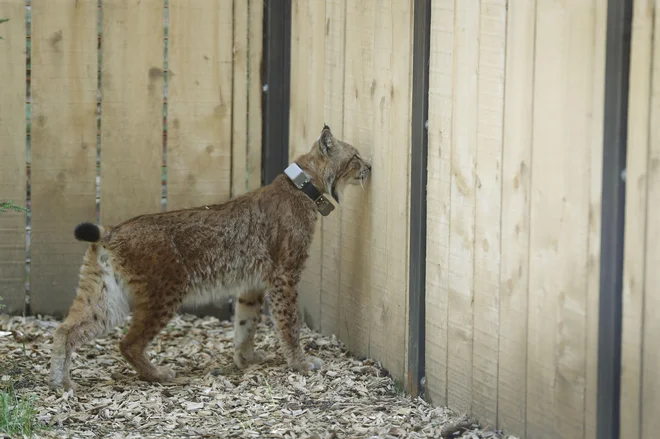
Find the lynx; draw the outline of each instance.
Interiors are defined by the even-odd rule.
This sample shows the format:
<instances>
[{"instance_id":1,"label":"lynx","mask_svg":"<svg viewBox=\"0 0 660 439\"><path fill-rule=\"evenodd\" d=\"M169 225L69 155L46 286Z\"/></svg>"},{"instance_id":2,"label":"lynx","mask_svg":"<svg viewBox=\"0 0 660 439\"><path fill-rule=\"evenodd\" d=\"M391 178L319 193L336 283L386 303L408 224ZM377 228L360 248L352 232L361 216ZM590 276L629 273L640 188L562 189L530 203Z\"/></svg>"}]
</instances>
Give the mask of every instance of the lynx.
<instances>
[{"instance_id":1,"label":"lynx","mask_svg":"<svg viewBox=\"0 0 660 439\"><path fill-rule=\"evenodd\" d=\"M300 321L297 304L297 288L320 212L327 215L333 206L324 196L329 193L339 204L347 185L362 185L371 172L371 164L350 144L337 140L326 124L307 154L302 155L270 184L220 204L154 214L140 215L115 226L100 226L90 223L79 224L73 233L78 240L90 242L81 265L77 295L65 319L54 333L49 384L51 388L76 389L70 375L72 353L84 343L102 335L122 322L132 309L132 319L127 333L120 343L120 351L142 381L167 382L175 378L175 372L167 367L156 367L145 354L146 347L164 327L182 304L203 304L232 296L237 298L234 320L234 362L239 369L263 359L263 355L254 351L254 336L264 298L269 300L272 315L288 366L304 375L323 366L321 359L305 356L299 343Z\"/></svg>"}]
</instances>

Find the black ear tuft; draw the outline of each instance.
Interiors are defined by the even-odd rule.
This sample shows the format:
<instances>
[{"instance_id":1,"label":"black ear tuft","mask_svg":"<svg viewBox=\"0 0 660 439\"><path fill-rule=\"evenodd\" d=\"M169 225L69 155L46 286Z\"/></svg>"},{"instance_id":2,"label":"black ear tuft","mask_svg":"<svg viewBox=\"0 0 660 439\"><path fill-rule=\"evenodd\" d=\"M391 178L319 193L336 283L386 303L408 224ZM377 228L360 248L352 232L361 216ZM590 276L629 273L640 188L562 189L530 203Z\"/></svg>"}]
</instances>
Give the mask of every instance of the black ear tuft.
<instances>
[{"instance_id":1,"label":"black ear tuft","mask_svg":"<svg viewBox=\"0 0 660 439\"><path fill-rule=\"evenodd\" d=\"M329 130L330 132L330 127L326 124L324 124L323 130Z\"/></svg>"}]
</instances>

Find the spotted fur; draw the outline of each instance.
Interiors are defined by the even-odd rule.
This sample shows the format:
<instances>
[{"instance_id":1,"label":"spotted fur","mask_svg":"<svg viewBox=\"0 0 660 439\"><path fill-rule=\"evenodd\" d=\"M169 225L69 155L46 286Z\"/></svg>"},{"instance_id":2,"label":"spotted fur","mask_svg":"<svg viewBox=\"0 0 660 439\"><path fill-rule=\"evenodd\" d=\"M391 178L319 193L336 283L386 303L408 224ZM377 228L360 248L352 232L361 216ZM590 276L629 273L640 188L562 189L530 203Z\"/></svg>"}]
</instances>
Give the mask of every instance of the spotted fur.
<instances>
[{"instance_id":1,"label":"spotted fur","mask_svg":"<svg viewBox=\"0 0 660 439\"><path fill-rule=\"evenodd\" d=\"M50 387L72 389L74 385L70 377L71 355L80 345L102 335L122 322L132 307L133 313L130 328L120 344L120 351L143 380L161 382L171 381L176 375L170 368L154 366L145 354L146 347L167 323L182 304L203 304L233 296L238 298L235 316L234 360L239 369L263 357L253 349L254 335L263 299L269 299L273 316L288 365L301 373L321 367L321 360L305 357L299 343L300 323L297 302L297 289L319 214L313 202L281 173L271 184L221 204L135 217L113 227L83 223L76 228L75 237L91 243L83 259L76 297L65 320L55 331L51 361ZM335 138L325 125L320 136L308 152L295 160L309 175L319 191L331 194L338 203L347 184L362 184L370 173L371 166L354 147Z\"/></svg>"}]
</instances>

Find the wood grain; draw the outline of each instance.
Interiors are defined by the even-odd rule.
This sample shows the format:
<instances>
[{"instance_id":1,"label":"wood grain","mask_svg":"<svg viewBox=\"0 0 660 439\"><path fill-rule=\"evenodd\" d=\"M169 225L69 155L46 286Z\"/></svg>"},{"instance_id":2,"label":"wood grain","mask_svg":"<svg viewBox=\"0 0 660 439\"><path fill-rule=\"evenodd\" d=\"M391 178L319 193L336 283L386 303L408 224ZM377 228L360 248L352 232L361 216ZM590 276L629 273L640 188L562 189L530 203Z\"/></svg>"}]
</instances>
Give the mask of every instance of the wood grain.
<instances>
[{"instance_id":1,"label":"wood grain","mask_svg":"<svg viewBox=\"0 0 660 439\"><path fill-rule=\"evenodd\" d=\"M536 61L532 175L528 349L527 400L527 436L531 438L542 437L583 437L586 369L586 329L589 241L589 214L591 203L592 126L594 66L594 45L605 43L594 39L595 19L592 8L583 3L558 4L551 1L540 0L537 4Z\"/></svg>"},{"instance_id":2,"label":"wood grain","mask_svg":"<svg viewBox=\"0 0 660 439\"><path fill-rule=\"evenodd\" d=\"M31 162L31 311L36 314L65 315L75 294L80 264L87 245L76 241L73 236L74 227L81 221L95 221L96 213L95 204L96 151L97 129L97 8L93 2L71 2L63 0L32 0L32 121Z\"/></svg>"},{"instance_id":3,"label":"wood grain","mask_svg":"<svg viewBox=\"0 0 660 439\"><path fill-rule=\"evenodd\" d=\"M591 94L592 101L590 143L590 194L587 272L586 331L586 365L584 413L584 438L589 439L596 439L598 392L598 342L599 320L600 280L601 225L603 147L604 95L607 27L607 4L605 0L594 0L593 54Z\"/></svg>"},{"instance_id":4,"label":"wood grain","mask_svg":"<svg viewBox=\"0 0 660 439\"><path fill-rule=\"evenodd\" d=\"M370 232L360 237L360 251L370 247L369 271L370 307L370 355L381 361L394 377L403 379L406 368L406 360L408 301L408 232L410 169L411 70L412 44L412 2L405 0L392 0L375 8L376 16L381 18L375 20L373 51L372 95L364 94L360 97L371 101L373 122L372 142L373 168L381 171L374 171L367 191L371 193L371 213ZM354 193L361 193L360 189L352 188Z\"/></svg>"},{"instance_id":5,"label":"wood grain","mask_svg":"<svg viewBox=\"0 0 660 439\"><path fill-rule=\"evenodd\" d=\"M371 295L370 264L375 263L372 254L371 242L372 226L372 191L346 190L341 206L342 211L341 268L341 278L340 337L351 351L358 355L368 355L370 344ZM344 140L358 148L363 155L369 156L377 153L373 135L374 122L371 90L376 88L373 71L374 57L374 40L376 4L375 0L366 0L362 2L347 1L346 12L346 38L344 102ZM369 185L371 189L378 184L375 179L377 164L374 163L374 171Z\"/></svg>"},{"instance_id":6,"label":"wood grain","mask_svg":"<svg viewBox=\"0 0 660 439\"><path fill-rule=\"evenodd\" d=\"M428 395L435 405L447 405L448 342L449 238L451 203L451 171L453 103L454 0L442 0L432 2L429 80L428 174L427 181L427 240L426 297L426 368Z\"/></svg>"},{"instance_id":7,"label":"wood grain","mask_svg":"<svg viewBox=\"0 0 660 439\"><path fill-rule=\"evenodd\" d=\"M248 96L249 77L248 73L249 15L249 0L233 0L233 68L232 115L231 158L232 162L231 175L231 197L247 192L247 164Z\"/></svg>"},{"instance_id":8,"label":"wood grain","mask_svg":"<svg viewBox=\"0 0 660 439\"><path fill-rule=\"evenodd\" d=\"M3 2L2 17L10 20L0 25L0 34L3 38L0 42L0 76L3 80L3 85L0 89L0 151L0 201L11 201L20 206L25 206L26 198L26 109L25 82L26 78L25 65L25 38L26 32L25 5L23 1L10 0ZM6 307L1 311L12 314L21 314L25 307L26 257L26 214L12 211L0 215L0 278L2 282L1 303Z\"/></svg>"},{"instance_id":9,"label":"wood grain","mask_svg":"<svg viewBox=\"0 0 660 439\"><path fill-rule=\"evenodd\" d=\"M504 85L506 42L506 0L486 0L481 3L480 13L478 83L476 177L476 196L474 250L474 329L472 376L472 414L486 425L497 425L500 282L502 176Z\"/></svg>"},{"instance_id":10,"label":"wood grain","mask_svg":"<svg viewBox=\"0 0 660 439\"><path fill-rule=\"evenodd\" d=\"M509 4L507 15L507 40L505 78L505 100L503 138L501 235L501 281L498 371L498 425L506 431L524 437L526 422L526 378L528 307L530 210L532 142L534 73L536 12L534 2L518 2Z\"/></svg>"},{"instance_id":11,"label":"wood grain","mask_svg":"<svg viewBox=\"0 0 660 439\"><path fill-rule=\"evenodd\" d=\"M476 194L476 176L475 171L477 147L477 131L479 39L473 37L480 32L480 4L472 2L457 2L455 6L454 51L454 85L452 131L450 232L448 269L449 273L448 364L448 405L456 410L470 412L472 396L474 270Z\"/></svg>"},{"instance_id":12,"label":"wood grain","mask_svg":"<svg viewBox=\"0 0 660 439\"><path fill-rule=\"evenodd\" d=\"M101 150L101 224L114 225L140 214L162 212L162 166L164 31L164 3L155 1L117 0L103 3L102 24L102 79L101 83L102 101Z\"/></svg>"},{"instance_id":13,"label":"wood grain","mask_svg":"<svg viewBox=\"0 0 660 439\"><path fill-rule=\"evenodd\" d=\"M330 126L333 133L339 140L344 138L344 111L343 104L344 94L345 54L344 50L346 42L345 27L345 16L346 0L325 0L325 23L326 33L325 37L324 122ZM322 247L323 251L322 260L321 297L321 328L324 334L340 336L341 259L341 229L343 208L339 207L330 216L322 218Z\"/></svg>"},{"instance_id":14,"label":"wood grain","mask_svg":"<svg viewBox=\"0 0 660 439\"><path fill-rule=\"evenodd\" d=\"M167 210L172 210L222 202L230 198L232 162L237 151L232 149L232 76L234 72L232 66L232 0L171 0L169 7L169 21L168 132L167 155L168 164ZM243 136L236 141L242 144L243 182L243 193L245 184L245 124L241 129ZM243 88L243 93L234 100L234 105L238 105L235 101L247 102L247 93ZM245 60L244 48L236 56ZM246 119L243 113L238 119L243 123ZM246 76L243 72L236 74L240 77Z\"/></svg>"},{"instance_id":15,"label":"wood grain","mask_svg":"<svg viewBox=\"0 0 660 439\"><path fill-rule=\"evenodd\" d=\"M263 13L264 7L263 0L248 0L249 6L248 73L248 119L247 148L248 190L254 190L261 186L262 158L262 91L263 35Z\"/></svg>"},{"instance_id":16,"label":"wood grain","mask_svg":"<svg viewBox=\"0 0 660 439\"><path fill-rule=\"evenodd\" d=\"M647 208L646 257L643 345L642 397L641 401L642 413L641 437L651 437L660 430L660 378L657 373L660 368L660 348L658 341L660 334L660 323L657 318L660 313L660 298L658 294L660 290L660 249L658 245L660 241L660 207L657 202L660 197L660 128L657 123L660 118L660 37L658 33L658 23L660 23L660 9L657 4L652 11L654 20L653 55L652 62L649 131L648 181Z\"/></svg>"},{"instance_id":17,"label":"wood grain","mask_svg":"<svg viewBox=\"0 0 660 439\"><path fill-rule=\"evenodd\" d=\"M624 264L622 300L622 351L620 428L631 438L642 439L642 364L644 329L644 309L646 272L647 212L649 200L648 185L648 161L650 150L650 132L649 127L651 112L653 47L654 27L652 16L646 13L651 7L651 2L647 0L636 0L633 6L633 14L630 67L627 143L639 147L627 149L626 170L626 186Z\"/></svg>"},{"instance_id":18,"label":"wood grain","mask_svg":"<svg viewBox=\"0 0 660 439\"><path fill-rule=\"evenodd\" d=\"M318 32L325 26L325 5L322 1L312 2L296 0L292 2L292 24L291 75L291 85L289 147L289 160L292 161L298 156L309 151L313 143L319 136L323 127L324 72L325 50L324 32ZM321 293L322 239L321 220L317 223L314 237L299 287L300 305L306 324L312 328L319 329L321 321Z\"/></svg>"}]
</instances>

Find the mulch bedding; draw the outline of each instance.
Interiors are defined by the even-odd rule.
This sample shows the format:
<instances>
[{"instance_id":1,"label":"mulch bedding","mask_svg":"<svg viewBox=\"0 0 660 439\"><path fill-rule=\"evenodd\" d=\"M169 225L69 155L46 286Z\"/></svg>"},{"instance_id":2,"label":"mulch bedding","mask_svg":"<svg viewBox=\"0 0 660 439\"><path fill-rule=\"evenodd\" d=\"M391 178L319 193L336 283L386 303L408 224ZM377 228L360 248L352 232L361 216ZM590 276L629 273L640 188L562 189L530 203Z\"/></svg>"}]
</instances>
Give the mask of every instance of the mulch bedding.
<instances>
[{"instance_id":1,"label":"mulch bedding","mask_svg":"<svg viewBox=\"0 0 660 439\"><path fill-rule=\"evenodd\" d=\"M378 362L353 357L335 337L326 337L304 327L301 339L306 351L324 361L323 368L305 377L288 369L279 350L279 344L269 318L264 317L256 336L256 348L270 356L265 363L239 370L233 365L232 323L211 317L201 318L185 314L176 316L153 342L148 353L155 363L172 365L178 376L172 383L158 384L141 382L121 356L117 346L128 325L118 327L111 333L80 348L73 360L72 376L78 387L76 393L51 391L47 386L52 336L59 321L49 317L21 317L0 315L0 386L12 385L21 398L33 398L40 427L34 437L53 438L177 438L200 437L227 438L422 438L512 438L499 432L481 428L472 420L445 408L432 406L420 399L408 398Z\"/></svg>"}]
</instances>

